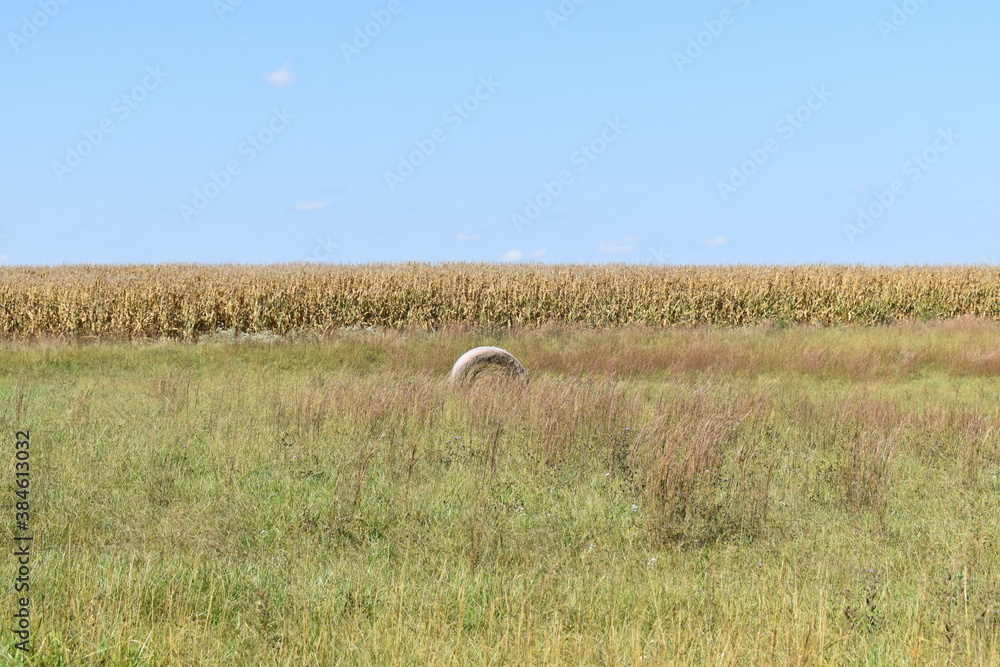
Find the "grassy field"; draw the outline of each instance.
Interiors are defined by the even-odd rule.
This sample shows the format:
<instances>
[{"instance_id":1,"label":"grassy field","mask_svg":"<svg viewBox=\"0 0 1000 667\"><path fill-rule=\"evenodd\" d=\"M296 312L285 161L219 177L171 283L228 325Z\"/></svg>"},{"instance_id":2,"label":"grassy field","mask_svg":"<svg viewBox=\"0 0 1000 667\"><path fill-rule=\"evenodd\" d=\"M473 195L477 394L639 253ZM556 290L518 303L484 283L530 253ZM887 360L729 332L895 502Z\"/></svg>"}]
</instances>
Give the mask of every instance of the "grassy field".
<instances>
[{"instance_id":1,"label":"grassy field","mask_svg":"<svg viewBox=\"0 0 1000 667\"><path fill-rule=\"evenodd\" d=\"M583 664L1000 664L1000 324L963 319L872 328L539 328L502 333L348 331L292 341L218 336L197 343L7 343L0 347L0 416L12 480L15 430L32 432L33 655L19 656L7 630L0 661L38 665ZM458 394L447 387L447 371L460 354L478 344L498 344L518 356L532 377L527 388L483 386ZM9 627L15 564L11 555L0 560Z\"/></svg>"}]
</instances>

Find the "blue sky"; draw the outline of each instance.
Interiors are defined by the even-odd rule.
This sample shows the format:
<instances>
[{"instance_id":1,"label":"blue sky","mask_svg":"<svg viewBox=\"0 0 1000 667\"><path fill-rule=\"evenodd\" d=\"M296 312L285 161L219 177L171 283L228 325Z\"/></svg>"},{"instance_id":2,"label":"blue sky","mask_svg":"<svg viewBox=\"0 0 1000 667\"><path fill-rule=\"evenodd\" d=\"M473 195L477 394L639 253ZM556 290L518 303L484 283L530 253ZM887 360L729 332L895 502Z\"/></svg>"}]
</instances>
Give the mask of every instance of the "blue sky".
<instances>
[{"instance_id":1,"label":"blue sky","mask_svg":"<svg viewBox=\"0 0 1000 667\"><path fill-rule=\"evenodd\" d=\"M418 0L334 3L250 0L182 0L172 3L87 3L80 0L10 0L1 11L4 151L0 174L0 253L4 264L192 262L277 262L472 261L694 263L975 263L1000 261L1000 207L996 184L1000 146L1000 4L983 0L845 0L834 2L727 0L688 3L527 0L460 4Z\"/></svg>"}]
</instances>

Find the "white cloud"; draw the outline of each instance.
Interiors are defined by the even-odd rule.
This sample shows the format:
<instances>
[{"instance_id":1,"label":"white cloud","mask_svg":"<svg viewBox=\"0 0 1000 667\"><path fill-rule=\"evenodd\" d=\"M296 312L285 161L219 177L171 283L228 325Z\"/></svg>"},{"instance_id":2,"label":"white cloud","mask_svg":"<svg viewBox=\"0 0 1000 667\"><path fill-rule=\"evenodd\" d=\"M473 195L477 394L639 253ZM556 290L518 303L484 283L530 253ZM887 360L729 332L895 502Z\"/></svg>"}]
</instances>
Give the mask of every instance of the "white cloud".
<instances>
[{"instance_id":1,"label":"white cloud","mask_svg":"<svg viewBox=\"0 0 1000 667\"><path fill-rule=\"evenodd\" d=\"M456 237L458 241L463 242L467 242L478 241L484 239L484 235L474 235L459 233Z\"/></svg>"},{"instance_id":2,"label":"white cloud","mask_svg":"<svg viewBox=\"0 0 1000 667\"><path fill-rule=\"evenodd\" d=\"M635 237L627 237L619 241L613 241L611 240L601 241L598 246L598 251L602 253L628 253L633 252L639 239Z\"/></svg>"},{"instance_id":3,"label":"white cloud","mask_svg":"<svg viewBox=\"0 0 1000 667\"><path fill-rule=\"evenodd\" d=\"M298 77L290 71L290 63L286 62L281 68L273 72L262 74L262 78L270 85L278 87L283 87L291 85L298 81Z\"/></svg>"},{"instance_id":4,"label":"white cloud","mask_svg":"<svg viewBox=\"0 0 1000 667\"><path fill-rule=\"evenodd\" d=\"M728 242L728 238L723 235L719 235L707 241L706 245L713 247L720 247L726 245Z\"/></svg>"},{"instance_id":5,"label":"white cloud","mask_svg":"<svg viewBox=\"0 0 1000 667\"><path fill-rule=\"evenodd\" d=\"M296 203L291 207L296 211L314 211L323 210L331 206L333 202L327 201L322 202L308 202Z\"/></svg>"},{"instance_id":6,"label":"white cloud","mask_svg":"<svg viewBox=\"0 0 1000 667\"><path fill-rule=\"evenodd\" d=\"M547 248L543 248L534 251L530 254L534 257L541 257L546 254L547 250Z\"/></svg>"},{"instance_id":7,"label":"white cloud","mask_svg":"<svg viewBox=\"0 0 1000 667\"><path fill-rule=\"evenodd\" d=\"M522 259L523 255L522 251L518 249L511 249L505 253L501 256L501 260L506 261L518 261Z\"/></svg>"}]
</instances>

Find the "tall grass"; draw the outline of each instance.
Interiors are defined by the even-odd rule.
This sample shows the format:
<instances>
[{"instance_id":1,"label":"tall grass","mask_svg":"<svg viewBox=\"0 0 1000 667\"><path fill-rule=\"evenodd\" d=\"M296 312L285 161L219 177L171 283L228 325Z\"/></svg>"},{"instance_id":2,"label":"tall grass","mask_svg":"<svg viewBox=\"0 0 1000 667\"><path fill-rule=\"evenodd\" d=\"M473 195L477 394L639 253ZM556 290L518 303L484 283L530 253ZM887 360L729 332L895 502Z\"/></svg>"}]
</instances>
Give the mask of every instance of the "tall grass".
<instances>
[{"instance_id":1,"label":"tall grass","mask_svg":"<svg viewBox=\"0 0 1000 667\"><path fill-rule=\"evenodd\" d=\"M33 574L35 654L21 659L6 640L0 661L41 665L120 664L830 664L996 664L1000 659L1000 451L992 425L1000 421L1000 394L987 356L998 340L996 325L967 322L870 329L527 330L498 340L479 334L343 333L315 341L135 345L7 344L0 348L0 423L4 432L32 429L37 559ZM451 391L446 380L450 365L465 349L498 342L525 363L531 385ZM13 582L13 559L2 558L0 580ZM904 369L891 363L914 353Z\"/></svg>"}]
</instances>

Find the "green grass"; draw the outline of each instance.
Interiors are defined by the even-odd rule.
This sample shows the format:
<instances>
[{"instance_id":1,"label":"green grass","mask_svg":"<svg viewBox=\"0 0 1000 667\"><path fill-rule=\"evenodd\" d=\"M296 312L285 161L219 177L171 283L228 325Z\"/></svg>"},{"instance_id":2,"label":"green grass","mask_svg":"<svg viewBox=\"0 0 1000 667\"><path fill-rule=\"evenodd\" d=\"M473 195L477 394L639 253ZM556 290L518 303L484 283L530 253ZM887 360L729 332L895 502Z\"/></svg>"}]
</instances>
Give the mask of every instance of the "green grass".
<instances>
[{"instance_id":1,"label":"green grass","mask_svg":"<svg viewBox=\"0 0 1000 667\"><path fill-rule=\"evenodd\" d=\"M313 664L1000 664L1000 385L1000 325L960 321L874 328L538 330L494 336L471 333L349 333L293 343L7 344L0 351L0 421L12 479L15 430L32 430L33 655L18 655L7 633L0 661L38 665ZM447 387L447 371L461 353L478 344L499 344L522 360L532 379L527 390L490 387L458 395ZM14 561L0 558L7 628L13 608ZM12 535L14 510L7 504L5 522Z\"/></svg>"}]
</instances>

